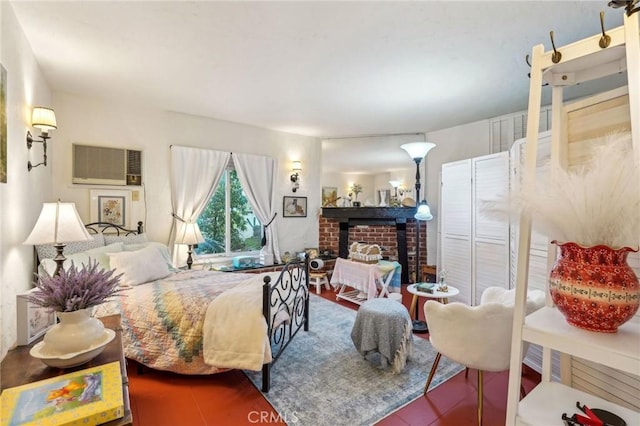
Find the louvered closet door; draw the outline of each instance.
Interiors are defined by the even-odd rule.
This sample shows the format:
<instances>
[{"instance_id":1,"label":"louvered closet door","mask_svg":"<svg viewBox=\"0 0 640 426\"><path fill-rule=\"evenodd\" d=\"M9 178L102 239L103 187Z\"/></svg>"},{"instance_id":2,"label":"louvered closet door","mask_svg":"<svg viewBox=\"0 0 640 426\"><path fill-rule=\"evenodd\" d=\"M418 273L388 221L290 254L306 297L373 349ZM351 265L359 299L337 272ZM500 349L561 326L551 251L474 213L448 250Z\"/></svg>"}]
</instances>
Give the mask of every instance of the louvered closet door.
<instances>
[{"instance_id":1,"label":"louvered closet door","mask_svg":"<svg viewBox=\"0 0 640 426\"><path fill-rule=\"evenodd\" d=\"M487 211L486 202L499 199L505 196L509 189L509 156L507 151L501 153L478 157L472 159L472 198L473 202L472 227L472 284L474 305L479 305L482 293L486 288L494 286L509 288L509 223L507 217L500 217Z\"/></svg>"},{"instance_id":2,"label":"louvered closet door","mask_svg":"<svg viewBox=\"0 0 640 426\"><path fill-rule=\"evenodd\" d=\"M447 270L447 282L459 289L461 293L451 300L471 304L471 286L472 282L471 267L471 216L472 212L471 199L471 159L442 164L441 183L441 209L440 213L441 227L441 258L440 271Z\"/></svg>"},{"instance_id":3,"label":"louvered closet door","mask_svg":"<svg viewBox=\"0 0 640 426\"><path fill-rule=\"evenodd\" d=\"M626 87L593 97L566 107L568 142L568 162L570 166L581 164L587 158L591 145L585 141L619 130L630 131L629 100ZM623 406L636 410L640 410L640 377L615 370L604 365L586 361L576 357L572 357L569 384L573 387L599 396ZM637 252L629 255L629 263L640 277L640 257ZM638 344L640 352L640 341Z\"/></svg>"}]
</instances>

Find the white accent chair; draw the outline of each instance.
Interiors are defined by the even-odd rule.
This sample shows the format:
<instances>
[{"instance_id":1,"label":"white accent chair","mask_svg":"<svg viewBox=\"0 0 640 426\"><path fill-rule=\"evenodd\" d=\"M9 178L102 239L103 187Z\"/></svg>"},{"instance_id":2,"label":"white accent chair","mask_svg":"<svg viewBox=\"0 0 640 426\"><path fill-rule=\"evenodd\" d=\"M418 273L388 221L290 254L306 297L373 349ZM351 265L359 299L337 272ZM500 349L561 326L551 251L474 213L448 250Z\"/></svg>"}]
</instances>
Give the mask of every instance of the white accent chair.
<instances>
[{"instance_id":1,"label":"white accent chair","mask_svg":"<svg viewBox=\"0 0 640 426\"><path fill-rule=\"evenodd\" d=\"M496 372L508 370L510 366L513 315L515 298L515 290L509 290L499 287L489 287L483 292L480 305L471 307L465 304L456 302L445 304L430 300L424 304L424 311L429 327L431 345L439 352L435 358L424 389L425 397L442 355L469 368L478 369L478 424L482 425L482 403L483 399L482 378L482 371ZM527 314L544 307L545 297L544 291L533 290L528 292L527 305ZM526 344L522 354L526 354L527 348Z\"/></svg>"}]
</instances>

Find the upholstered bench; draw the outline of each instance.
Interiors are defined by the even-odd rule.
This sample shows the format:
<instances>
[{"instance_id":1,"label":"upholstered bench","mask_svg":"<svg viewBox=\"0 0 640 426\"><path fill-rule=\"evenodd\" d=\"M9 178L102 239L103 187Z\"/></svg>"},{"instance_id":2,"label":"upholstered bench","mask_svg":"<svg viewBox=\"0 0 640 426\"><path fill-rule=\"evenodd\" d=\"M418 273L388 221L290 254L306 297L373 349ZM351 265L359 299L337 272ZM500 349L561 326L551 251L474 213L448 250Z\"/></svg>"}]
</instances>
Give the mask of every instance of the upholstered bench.
<instances>
[{"instance_id":1,"label":"upholstered bench","mask_svg":"<svg viewBox=\"0 0 640 426\"><path fill-rule=\"evenodd\" d=\"M407 357L411 354L413 338L411 318L405 306L392 299L384 298L376 298L365 301L359 308L351 333L352 340L358 352L366 358L369 354L380 353L381 368L386 368L389 364L394 373L402 371L406 363Z\"/></svg>"}]
</instances>

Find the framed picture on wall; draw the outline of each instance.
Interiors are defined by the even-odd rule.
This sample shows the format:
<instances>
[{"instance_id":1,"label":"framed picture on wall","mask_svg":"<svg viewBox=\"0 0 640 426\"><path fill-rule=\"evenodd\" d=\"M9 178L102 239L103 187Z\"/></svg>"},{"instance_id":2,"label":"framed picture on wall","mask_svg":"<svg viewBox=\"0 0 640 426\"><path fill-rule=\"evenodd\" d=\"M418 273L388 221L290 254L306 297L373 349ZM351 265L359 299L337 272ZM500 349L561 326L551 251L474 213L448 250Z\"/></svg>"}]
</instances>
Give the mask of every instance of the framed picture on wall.
<instances>
[{"instance_id":1,"label":"framed picture on wall","mask_svg":"<svg viewBox=\"0 0 640 426\"><path fill-rule=\"evenodd\" d=\"M307 217L307 197L283 196L283 217Z\"/></svg>"},{"instance_id":2,"label":"framed picture on wall","mask_svg":"<svg viewBox=\"0 0 640 426\"><path fill-rule=\"evenodd\" d=\"M29 292L17 295L17 335L18 345L28 345L41 336L52 326L56 323L55 313L46 308L41 307L29 302L28 297L37 289L33 288Z\"/></svg>"},{"instance_id":3,"label":"framed picture on wall","mask_svg":"<svg viewBox=\"0 0 640 426\"><path fill-rule=\"evenodd\" d=\"M90 198L91 222L106 222L112 224L129 228L130 224L131 208L131 191L127 190L90 190Z\"/></svg>"}]
</instances>

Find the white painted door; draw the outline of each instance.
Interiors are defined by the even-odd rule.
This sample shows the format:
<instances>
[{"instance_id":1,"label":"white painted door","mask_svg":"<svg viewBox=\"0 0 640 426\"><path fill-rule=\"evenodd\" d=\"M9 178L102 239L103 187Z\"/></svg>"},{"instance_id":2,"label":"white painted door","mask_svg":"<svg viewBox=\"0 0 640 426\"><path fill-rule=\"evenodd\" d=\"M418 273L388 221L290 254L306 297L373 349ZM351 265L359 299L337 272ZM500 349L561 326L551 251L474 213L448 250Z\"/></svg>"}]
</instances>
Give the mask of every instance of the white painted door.
<instances>
[{"instance_id":1,"label":"white painted door","mask_svg":"<svg viewBox=\"0 0 640 426\"><path fill-rule=\"evenodd\" d=\"M472 159L472 282L474 306L480 304L481 295L486 288L494 286L509 288L509 216L498 215L487 208L487 203L505 198L509 190L509 156L507 151L499 153L478 157Z\"/></svg>"},{"instance_id":2,"label":"white painted door","mask_svg":"<svg viewBox=\"0 0 640 426\"><path fill-rule=\"evenodd\" d=\"M471 304L472 297L471 232L471 217L472 213L471 198L471 159L442 164L441 183L441 208L440 212L441 228L441 263L438 272L447 271L447 282L460 290L459 295L451 299L462 303Z\"/></svg>"}]
</instances>

